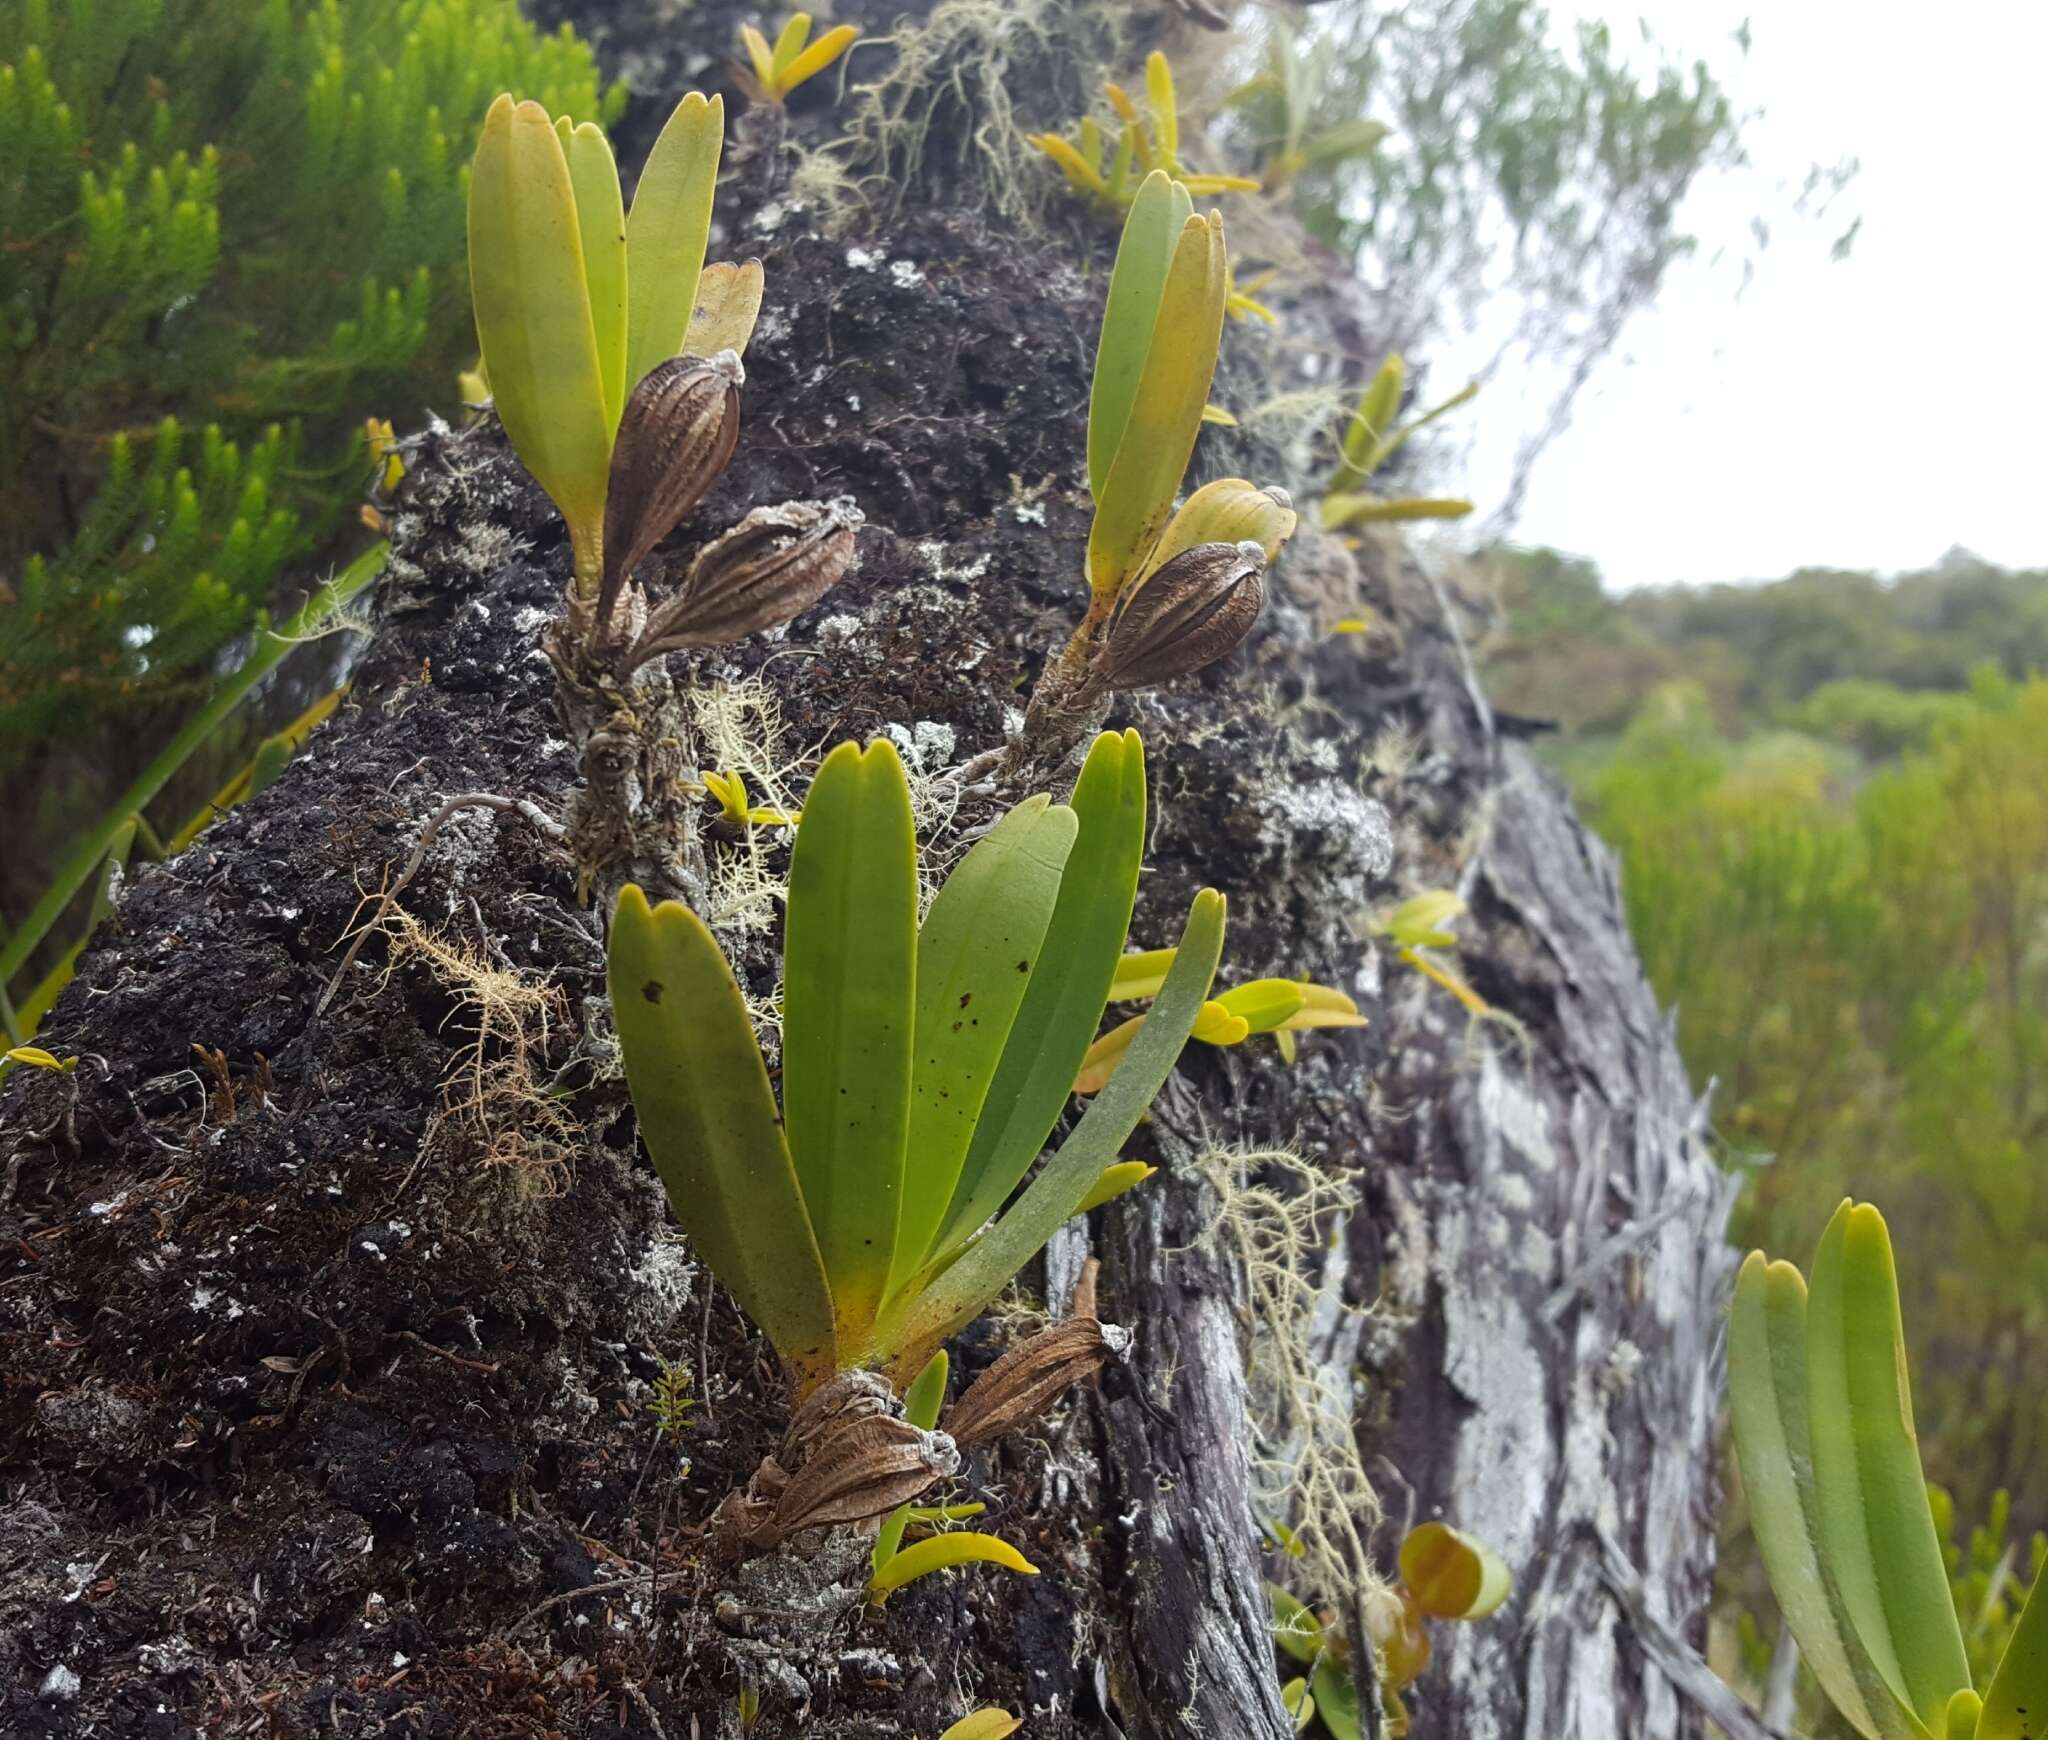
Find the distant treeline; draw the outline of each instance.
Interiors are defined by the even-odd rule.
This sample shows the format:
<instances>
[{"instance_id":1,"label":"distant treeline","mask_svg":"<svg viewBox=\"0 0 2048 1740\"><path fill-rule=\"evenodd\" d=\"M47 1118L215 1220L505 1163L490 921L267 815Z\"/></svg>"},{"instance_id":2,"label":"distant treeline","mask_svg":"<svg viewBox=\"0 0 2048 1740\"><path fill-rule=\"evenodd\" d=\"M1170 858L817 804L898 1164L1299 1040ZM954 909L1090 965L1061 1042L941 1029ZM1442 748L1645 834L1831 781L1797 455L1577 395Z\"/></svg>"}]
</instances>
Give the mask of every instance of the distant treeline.
<instances>
[{"instance_id":1,"label":"distant treeline","mask_svg":"<svg viewBox=\"0 0 2048 1740\"><path fill-rule=\"evenodd\" d=\"M1922 742L1979 670L1991 667L2013 681L2048 671L2048 570L2008 571L1958 552L1930 570L1886 581L1864 572L1808 568L1769 585L1653 588L1609 595L1592 563L1542 549L1503 551L1483 571L1500 609L1488 650L1488 691L1498 705L1581 736L1620 732L1660 686L1679 678L1694 686L1718 727L1734 737L1772 728L1795 730L1877 760Z\"/></svg>"}]
</instances>

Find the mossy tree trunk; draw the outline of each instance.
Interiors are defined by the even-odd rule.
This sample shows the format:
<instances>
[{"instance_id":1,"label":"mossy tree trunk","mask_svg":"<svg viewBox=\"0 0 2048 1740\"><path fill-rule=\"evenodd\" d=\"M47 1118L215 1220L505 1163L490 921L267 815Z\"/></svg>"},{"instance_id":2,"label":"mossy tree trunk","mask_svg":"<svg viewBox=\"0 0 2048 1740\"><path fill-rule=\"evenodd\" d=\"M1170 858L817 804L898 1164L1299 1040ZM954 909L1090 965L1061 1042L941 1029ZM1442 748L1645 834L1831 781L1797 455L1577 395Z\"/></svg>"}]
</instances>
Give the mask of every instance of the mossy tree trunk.
<instances>
[{"instance_id":1,"label":"mossy tree trunk","mask_svg":"<svg viewBox=\"0 0 2048 1740\"><path fill-rule=\"evenodd\" d=\"M18 1072L0 1094L0 1712L10 1733L737 1735L741 1687L761 1698L760 1735L935 1734L974 1703L1006 1703L1033 1737L1286 1734L1262 1583L1306 1579L1357 1532L1385 1569L1405 1517L1441 1516L1488 1539L1518 1572L1514 1602L1485 1625L1437 1628L1437 1662L1409 1695L1418 1735L1681 1736L1700 1732L1615 1596L1698 1641L1711 1569L1725 1185L1702 1145L1700 1113L1623 929L1612 864L1480 696L1452 606L1400 547L1298 536L1248 649L1204 678L1118 706L1147 739L1156 820L1134 940L1156 944L1198 885L1231 894L1226 976L1307 975L1355 992L1371 1028L1309 1037L1291 1069L1271 1049L1190 1050L1141 1144L1162 1175L1060 1237L1030 1288L1059 1309L1086 1254L1102 1258L1101 1313L1136 1332L1134 1358L1032 1435L974 1460L968 1485L1045 1574L928 1579L875 1612L856 1599L861 1545L723 1570L701 1549L700 1524L773 1442L787 1411L765 1350L674 1233L635 1136L603 1005L602 936L560 847L516 809L458 808L323 1013L342 938L451 797L485 793L566 815L580 758L539 645L567 570L562 528L493 432L426 441L394 522L395 557L351 702L283 782L129 885L43 1035L74 1073ZM763 256L769 281L734 467L672 541L679 551L761 502L851 494L867 516L857 573L786 633L674 664L691 757L794 799L821 744L888 732L903 748L939 849L992 812L940 776L1002 741L1081 605L1085 383L1113 230L1055 202L1036 237L990 209L963 112L939 106L915 196L834 236L792 148L832 139L844 118L814 103L746 123L720 207L724 254ZM1370 370L1378 347L1363 291L1299 243L1281 333L1233 324L1214 397L1239 411ZM1363 915L1430 886L1469 900L1463 970L1503 1020L1483 1022L1359 935ZM753 992L773 991L780 840L707 841L714 903ZM1284 417L1205 435L1196 479L1235 472L1312 497L1319 459ZM728 44L738 12L706 2L634 44L618 21L608 47L629 70ZM982 18L1022 65L1101 17L1043 3ZM1020 124L1057 124L1083 69L1056 59L1013 75ZM676 1436L659 1434L649 1397L666 1372L687 1374L695 1401ZM1320 1542L1305 1563L1264 1549L1274 1522ZM1308 1506L1274 1464L1315 1446ZM1015 1325L997 1321L963 1340L971 1368ZM1358 1577L1311 1593L1350 1614ZM1371 638L1328 630L1370 611Z\"/></svg>"}]
</instances>

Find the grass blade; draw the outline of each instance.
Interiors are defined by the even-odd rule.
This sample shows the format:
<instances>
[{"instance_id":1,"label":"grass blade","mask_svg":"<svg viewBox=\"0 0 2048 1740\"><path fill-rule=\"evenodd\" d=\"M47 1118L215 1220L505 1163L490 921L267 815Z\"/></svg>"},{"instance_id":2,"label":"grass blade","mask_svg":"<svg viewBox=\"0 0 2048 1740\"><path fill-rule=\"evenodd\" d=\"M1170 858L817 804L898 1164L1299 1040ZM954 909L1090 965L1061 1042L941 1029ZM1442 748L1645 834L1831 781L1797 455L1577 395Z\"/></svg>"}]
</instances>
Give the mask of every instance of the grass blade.
<instances>
[{"instance_id":1,"label":"grass blade","mask_svg":"<svg viewBox=\"0 0 2048 1740\"><path fill-rule=\"evenodd\" d=\"M654 145L640 178L626 230L630 295L625 380L627 394L653 368L681 352L695 307L708 236L723 136L723 97L706 98L693 91L678 104Z\"/></svg>"},{"instance_id":2,"label":"grass blade","mask_svg":"<svg viewBox=\"0 0 2048 1740\"><path fill-rule=\"evenodd\" d=\"M608 951L608 983L637 1120L678 1222L709 1267L768 1336L803 1390L830 1376L836 1364L831 1300L823 1267L744 1001L722 952L696 915L675 901L651 910L642 891L628 884L615 909Z\"/></svg>"},{"instance_id":3,"label":"grass blade","mask_svg":"<svg viewBox=\"0 0 2048 1740\"><path fill-rule=\"evenodd\" d=\"M785 943L783 1098L788 1141L830 1283L843 1355L850 1364L860 1361L886 1286L896 1241L910 1113L916 988L918 894L915 838L906 779L893 746L879 738L865 750L846 742L827 755L806 798L791 861Z\"/></svg>"},{"instance_id":4,"label":"grass blade","mask_svg":"<svg viewBox=\"0 0 2048 1740\"><path fill-rule=\"evenodd\" d=\"M891 1287L923 1264L948 1210L985 1103L1035 967L1039 965L1078 825L1074 811L1039 794L1016 807L960 861L933 902L918 938L915 1061L906 1166Z\"/></svg>"}]
</instances>

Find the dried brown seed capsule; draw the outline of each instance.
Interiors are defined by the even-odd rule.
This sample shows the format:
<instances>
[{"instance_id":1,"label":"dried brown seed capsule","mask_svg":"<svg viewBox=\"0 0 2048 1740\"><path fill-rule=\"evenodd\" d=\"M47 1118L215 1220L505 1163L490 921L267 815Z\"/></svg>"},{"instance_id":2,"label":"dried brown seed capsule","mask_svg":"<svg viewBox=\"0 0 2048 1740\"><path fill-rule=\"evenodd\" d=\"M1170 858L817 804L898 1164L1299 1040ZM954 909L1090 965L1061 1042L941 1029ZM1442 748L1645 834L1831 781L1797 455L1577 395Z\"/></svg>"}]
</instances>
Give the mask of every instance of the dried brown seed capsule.
<instances>
[{"instance_id":1,"label":"dried brown seed capsule","mask_svg":"<svg viewBox=\"0 0 2048 1740\"><path fill-rule=\"evenodd\" d=\"M677 648L723 645L795 618L844 577L852 564L862 515L848 497L824 504L802 502L753 509L737 526L699 551L679 592L653 612L633 648L631 664Z\"/></svg>"},{"instance_id":2,"label":"dried brown seed capsule","mask_svg":"<svg viewBox=\"0 0 2048 1740\"><path fill-rule=\"evenodd\" d=\"M621 416L611 461L604 528L604 571L597 622L607 624L614 599L639 562L707 492L729 463L739 432L739 391L745 376L738 354L727 349L710 358L677 356L649 371L630 394Z\"/></svg>"},{"instance_id":3,"label":"dried brown seed capsule","mask_svg":"<svg viewBox=\"0 0 2048 1740\"><path fill-rule=\"evenodd\" d=\"M774 1524L784 1535L811 1527L858 1522L888 1514L958 1469L960 1457L952 1439L946 1433L925 1431L901 1419L885 1416L853 1416L816 1442L809 1460L792 1477L775 1505Z\"/></svg>"},{"instance_id":4,"label":"dried brown seed capsule","mask_svg":"<svg viewBox=\"0 0 2048 1740\"><path fill-rule=\"evenodd\" d=\"M1263 548L1253 540L1233 544L1218 542L1193 545L1162 565L1133 592L1111 625L1096 679L1110 689L1127 689L1155 684L1201 669L1232 652L1249 633L1263 603L1265 558Z\"/></svg>"},{"instance_id":5,"label":"dried brown seed capsule","mask_svg":"<svg viewBox=\"0 0 2048 1740\"><path fill-rule=\"evenodd\" d=\"M1096 1374L1110 1358L1123 1359L1131 1345L1130 1331L1089 1316L1071 1316L1017 1345L981 1375L946 1415L943 1428L961 1448L1000 1438L1037 1419L1070 1386Z\"/></svg>"}]
</instances>

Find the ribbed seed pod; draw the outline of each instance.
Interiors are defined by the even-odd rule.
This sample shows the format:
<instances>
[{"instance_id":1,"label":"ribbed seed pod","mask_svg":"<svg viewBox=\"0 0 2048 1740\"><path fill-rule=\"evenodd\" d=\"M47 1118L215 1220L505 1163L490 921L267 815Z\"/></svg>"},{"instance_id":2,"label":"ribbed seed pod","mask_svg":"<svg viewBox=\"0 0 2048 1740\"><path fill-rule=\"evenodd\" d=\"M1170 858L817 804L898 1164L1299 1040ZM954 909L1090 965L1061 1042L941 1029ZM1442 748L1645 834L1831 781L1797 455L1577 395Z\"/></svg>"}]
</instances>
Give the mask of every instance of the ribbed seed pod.
<instances>
[{"instance_id":1,"label":"ribbed seed pod","mask_svg":"<svg viewBox=\"0 0 2048 1740\"><path fill-rule=\"evenodd\" d=\"M596 621L606 624L618 593L642 559L706 493L730 461L739 433L739 389L746 378L738 355L728 349L711 358L677 356L651 370L631 392L622 413L611 459L604 529L604 569Z\"/></svg>"},{"instance_id":2,"label":"ribbed seed pod","mask_svg":"<svg viewBox=\"0 0 2048 1740\"><path fill-rule=\"evenodd\" d=\"M1263 604L1265 557L1262 545L1247 539L1235 544L1217 542L1194 545L1170 559L1134 590L1111 625L1095 680L1110 689L1129 689L1163 682L1202 668L1229 654L1245 639Z\"/></svg>"},{"instance_id":3,"label":"ribbed seed pod","mask_svg":"<svg viewBox=\"0 0 2048 1740\"><path fill-rule=\"evenodd\" d=\"M1071 1316L1014 1347L979 1377L945 1417L944 1428L961 1448L998 1439L1037 1419L1070 1386L1096 1374L1110 1358L1124 1359L1131 1345L1130 1331L1087 1316Z\"/></svg>"},{"instance_id":4,"label":"ribbed seed pod","mask_svg":"<svg viewBox=\"0 0 2048 1740\"><path fill-rule=\"evenodd\" d=\"M678 648L723 645L789 620L811 606L846 574L854 559L856 534L864 518L848 498L827 504L793 503L754 509L730 531L701 549L678 593L652 613L632 652L630 664Z\"/></svg>"},{"instance_id":5,"label":"ribbed seed pod","mask_svg":"<svg viewBox=\"0 0 2048 1740\"><path fill-rule=\"evenodd\" d=\"M817 1441L806 1464L791 1477L774 1510L774 1524L785 1535L810 1527L858 1522L881 1516L914 1499L941 1478L958 1470L960 1457L952 1439L943 1432L927 1432L899 1418L875 1415L847 1417Z\"/></svg>"}]
</instances>

